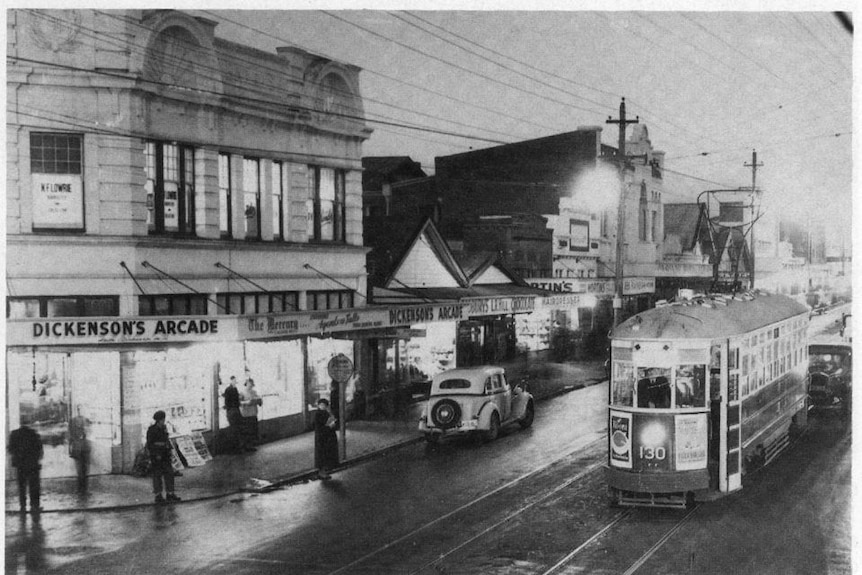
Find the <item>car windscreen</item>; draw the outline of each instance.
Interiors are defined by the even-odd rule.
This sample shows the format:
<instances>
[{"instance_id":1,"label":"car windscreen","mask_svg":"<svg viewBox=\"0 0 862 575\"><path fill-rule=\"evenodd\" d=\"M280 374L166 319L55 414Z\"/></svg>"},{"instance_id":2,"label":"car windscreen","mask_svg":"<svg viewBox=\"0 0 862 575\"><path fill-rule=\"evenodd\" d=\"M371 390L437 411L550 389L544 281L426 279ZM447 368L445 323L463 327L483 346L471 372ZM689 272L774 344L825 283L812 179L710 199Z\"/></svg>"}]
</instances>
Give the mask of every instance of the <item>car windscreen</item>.
<instances>
[{"instance_id":1,"label":"car windscreen","mask_svg":"<svg viewBox=\"0 0 862 575\"><path fill-rule=\"evenodd\" d=\"M470 380L464 379L448 379L440 382L439 389L468 389L472 386Z\"/></svg>"}]
</instances>

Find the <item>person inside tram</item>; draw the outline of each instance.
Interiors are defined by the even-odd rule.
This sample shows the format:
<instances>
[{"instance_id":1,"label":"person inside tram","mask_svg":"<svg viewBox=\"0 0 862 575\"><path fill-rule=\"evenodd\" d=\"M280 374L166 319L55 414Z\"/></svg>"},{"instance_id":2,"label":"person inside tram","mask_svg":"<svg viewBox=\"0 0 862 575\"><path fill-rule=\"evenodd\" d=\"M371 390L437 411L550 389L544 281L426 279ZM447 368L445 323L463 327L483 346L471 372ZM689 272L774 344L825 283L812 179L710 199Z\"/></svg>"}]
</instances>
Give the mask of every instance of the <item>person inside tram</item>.
<instances>
[{"instance_id":1,"label":"person inside tram","mask_svg":"<svg viewBox=\"0 0 862 575\"><path fill-rule=\"evenodd\" d=\"M669 408L671 396L669 380L665 375L654 375L650 377L641 378L638 382L638 407L655 408Z\"/></svg>"}]
</instances>

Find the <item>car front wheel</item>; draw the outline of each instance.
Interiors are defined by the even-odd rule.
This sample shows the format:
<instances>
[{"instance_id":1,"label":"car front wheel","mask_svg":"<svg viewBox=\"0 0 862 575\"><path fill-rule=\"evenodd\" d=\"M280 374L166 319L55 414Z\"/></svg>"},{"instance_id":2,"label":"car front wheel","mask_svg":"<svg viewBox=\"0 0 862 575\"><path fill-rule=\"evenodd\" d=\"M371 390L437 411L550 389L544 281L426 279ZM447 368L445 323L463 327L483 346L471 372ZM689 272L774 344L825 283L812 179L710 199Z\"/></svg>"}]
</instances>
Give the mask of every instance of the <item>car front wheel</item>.
<instances>
[{"instance_id":1,"label":"car front wheel","mask_svg":"<svg viewBox=\"0 0 862 575\"><path fill-rule=\"evenodd\" d=\"M489 442L494 440L498 437L500 428L500 421L499 416L496 412L491 415L491 417L489 425L489 429L485 432L484 436L485 440Z\"/></svg>"}]
</instances>

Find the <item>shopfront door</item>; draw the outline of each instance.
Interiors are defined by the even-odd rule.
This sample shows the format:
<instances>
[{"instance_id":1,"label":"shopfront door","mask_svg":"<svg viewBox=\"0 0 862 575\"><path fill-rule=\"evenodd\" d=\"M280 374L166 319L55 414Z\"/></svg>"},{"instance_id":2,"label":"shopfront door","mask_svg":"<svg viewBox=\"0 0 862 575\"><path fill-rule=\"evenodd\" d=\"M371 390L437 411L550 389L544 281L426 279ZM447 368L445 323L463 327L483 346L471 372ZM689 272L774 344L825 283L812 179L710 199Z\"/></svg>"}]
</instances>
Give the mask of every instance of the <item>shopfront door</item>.
<instances>
[{"instance_id":1,"label":"shopfront door","mask_svg":"<svg viewBox=\"0 0 862 575\"><path fill-rule=\"evenodd\" d=\"M120 410L120 383L119 352L75 352L71 359L71 417L79 416L85 418L88 439L91 450L89 471L90 475L109 474L112 470L112 446L119 446L121 441Z\"/></svg>"}]
</instances>

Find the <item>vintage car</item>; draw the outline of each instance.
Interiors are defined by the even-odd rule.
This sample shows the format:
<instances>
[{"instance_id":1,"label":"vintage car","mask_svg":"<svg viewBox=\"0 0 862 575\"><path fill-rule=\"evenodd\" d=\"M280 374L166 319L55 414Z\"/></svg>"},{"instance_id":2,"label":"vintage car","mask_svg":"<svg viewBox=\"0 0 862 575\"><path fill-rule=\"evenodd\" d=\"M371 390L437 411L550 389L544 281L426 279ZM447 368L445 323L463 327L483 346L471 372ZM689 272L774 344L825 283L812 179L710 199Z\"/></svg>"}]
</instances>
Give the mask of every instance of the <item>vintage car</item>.
<instances>
[{"instance_id":1,"label":"vintage car","mask_svg":"<svg viewBox=\"0 0 862 575\"><path fill-rule=\"evenodd\" d=\"M851 402L852 382L852 346L847 343L820 343L809 345L809 405L812 410L824 410L829 409L849 412Z\"/></svg>"},{"instance_id":2,"label":"vintage car","mask_svg":"<svg viewBox=\"0 0 862 575\"><path fill-rule=\"evenodd\" d=\"M534 418L534 401L532 395L520 385L511 386L502 367L484 366L450 370L436 375L432 380L429 398L420 420L419 428L429 443L435 443L444 437L469 434L480 434L487 441L496 439L502 426L516 422L523 428L530 427Z\"/></svg>"}]
</instances>

